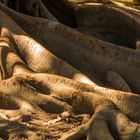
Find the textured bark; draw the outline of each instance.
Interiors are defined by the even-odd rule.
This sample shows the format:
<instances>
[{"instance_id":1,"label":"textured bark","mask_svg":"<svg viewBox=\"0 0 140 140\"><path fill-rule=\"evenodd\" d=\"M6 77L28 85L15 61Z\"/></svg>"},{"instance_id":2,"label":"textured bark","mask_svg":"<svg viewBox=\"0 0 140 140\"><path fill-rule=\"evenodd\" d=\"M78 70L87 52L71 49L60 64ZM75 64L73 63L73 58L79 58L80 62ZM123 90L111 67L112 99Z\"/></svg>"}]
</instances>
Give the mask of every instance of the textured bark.
<instances>
[{"instance_id":1,"label":"textured bark","mask_svg":"<svg viewBox=\"0 0 140 140\"><path fill-rule=\"evenodd\" d=\"M84 1L80 3L74 3L64 0L47 0L42 2L39 0L19 1L21 0L0 0L6 5L0 4L0 27L1 31L0 38L0 138L5 139L28 139L39 140L47 139L52 140L56 139L67 140L76 140L80 139L95 140L115 140L140 140L140 94L140 54L139 50L140 28L140 12L135 9L117 4L113 2L103 1Z\"/></svg>"}]
</instances>

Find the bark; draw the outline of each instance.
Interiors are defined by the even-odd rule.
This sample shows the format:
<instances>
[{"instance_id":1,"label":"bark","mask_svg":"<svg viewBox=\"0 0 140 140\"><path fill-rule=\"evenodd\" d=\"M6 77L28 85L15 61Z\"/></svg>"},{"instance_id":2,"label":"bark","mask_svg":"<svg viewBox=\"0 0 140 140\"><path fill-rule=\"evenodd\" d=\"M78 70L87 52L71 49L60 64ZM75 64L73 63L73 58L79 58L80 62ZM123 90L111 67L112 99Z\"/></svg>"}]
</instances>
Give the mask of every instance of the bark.
<instances>
[{"instance_id":1,"label":"bark","mask_svg":"<svg viewBox=\"0 0 140 140\"><path fill-rule=\"evenodd\" d=\"M140 113L139 109L140 105L140 97L139 93L140 89L139 85L140 81L140 55L139 51L134 49L133 41L136 41L137 46L140 33L139 11L129 7L116 5L112 2L102 1L99 3L85 1L77 4L69 2L65 0L55 1L43 1L44 5L40 0L26 1L2 1L6 6L0 3L0 15L1 21L0 26L1 30L0 39L0 138L5 139L47 139L76 140L80 139L94 140L92 139L100 140L104 139L111 140L140 140ZM67 26L66 25L73 27L73 29Z\"/></svg>"}]
</instances>

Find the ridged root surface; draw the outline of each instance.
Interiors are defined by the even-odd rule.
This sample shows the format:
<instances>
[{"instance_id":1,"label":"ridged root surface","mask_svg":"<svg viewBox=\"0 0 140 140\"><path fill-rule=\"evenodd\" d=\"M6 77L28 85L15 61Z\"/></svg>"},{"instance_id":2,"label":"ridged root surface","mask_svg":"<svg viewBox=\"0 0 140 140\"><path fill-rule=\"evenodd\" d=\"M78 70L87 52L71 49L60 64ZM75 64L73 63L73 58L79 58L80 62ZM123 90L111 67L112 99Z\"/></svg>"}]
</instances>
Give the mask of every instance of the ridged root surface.
<instances>
[{"instance_id":1,"label":"ridged root surface","mask_svg":"<svg viewBox=\"0 0 140 140\"><path fill-rule=\"evenodd\" d=\"M128 47L131 42L139 37L140 27L139 18L139 12L133 9L116 5L109 5L113 3L97 4L93 3L89 7L87 3L77 5L64 0L60 0L61 4L53 0L49 3L50 9L47 6L47 1L44 5L40 0L28 1L9 1L4 0L3 3L19 12L14 11L0 3L0 17L1 21L0 25L1 29L0 40L0 138L6 140L8 139L13 140L27 139L32 140L103 140L140 140L140 95L132 92L139 92L140 74L140 54L138 50L131 49L133 45L126 49L122 46ZM107 36L100 34L104 31L106 33L108 28L106 28L108 22L104 20L96 29L91 27L93 27L100 22L103 16L113 19L116 17L121 20L109 25L111 34ZM132 24L132 30L125 30L125 32L115 29L116 24L120 24L123 23L129 28ZM75 28L84 34L78 32L58 22L60 21ZM112 40L116 34L120 36L120 40ZM68 9L65 14L62 8L66 6ZM90 17L97 22L89 21ZM124 39L128 33L134 33L129 35ZM111 10L113 15L108 15ZM105 41L102 41L94 38L95 37ZM109 42L116 43L111 45ZM93 38L91 33L94 33ZM20 13L29 14L24 15ZM120 12L121 16L119 17Z\"/></svg>"}]
</instances>

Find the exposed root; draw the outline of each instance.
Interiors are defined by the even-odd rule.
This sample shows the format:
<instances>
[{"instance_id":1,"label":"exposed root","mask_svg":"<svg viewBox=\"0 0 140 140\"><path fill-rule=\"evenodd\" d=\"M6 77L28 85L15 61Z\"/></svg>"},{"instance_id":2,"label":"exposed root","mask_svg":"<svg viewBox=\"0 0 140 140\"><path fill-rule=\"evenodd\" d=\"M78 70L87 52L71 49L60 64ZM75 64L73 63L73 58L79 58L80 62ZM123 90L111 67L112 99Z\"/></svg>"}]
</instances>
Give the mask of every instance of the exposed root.
<instances>
[{"instance_id":1,"label":"exposed root","mask_svg":"<svg viewBox=\"0 0 140 140\"><path fill-rule=\"evenodd\" d=\"M24 15L16 12L0 4L0 18L7 20L1 20L0 27L6 26L8 28L2 28L0 36L0 139L13 139L54 140L76 140L80 139L94 140L127 140L140 139L140 112L139 108L140 104L140 96L129 92L134 91L140 91L139 83L140 75L140 69L139 65L140 59L138 51L124 48L114 44L120 44L128 47L136 39L139 39L140 27L139 18L140 14L135 10L113 4L98 4L92 3L92 5L84 4L79 4L75 5L65 0L55 1L57 0L46 1L47 6L44 6L40 0L18 1L17 0L5 1L4 3L16 10L36 17ZM50 10L55 9L54 13L58 13L57 18L63 18L62 22L74 27L78 27L79 31L89 34L94 31L94 35L107 41L115 43L111 44L80 33L57 22L50 21L55 19L46 8L51 5ZM98 83L103 85L111 86L122 91L101 87ZM18 24L35 39L30 38L17 24ZM102 31L106 34L110 28L109 36L102 36ZM118 21L112 23L108 20L115 19ZM119 25L124 23L120 30L117 29ZM106 82L106 74L108 71L107 80L109 81L109 85ZM43 19L37 17L44 17L52 20ZM99 25L97 29L95 25ZM16 23L11 19L12 17ZM61 58L56 57L55 54ZM5 14L6 12L10 17ZM13 4L16 1L16 5ZM108 18L103 18L105 16Z\"/></svg>"},{"instance_id":2,"label":"exposed root","mask_svg":"<svg viewBox=\"0 0 140 140\"><path fill-rule=\"evenodd\" d=\"M121 76L117 73L113 71L109 71L107 74L107 81L112 88L123 91L128 92L132 92L129 86L128 85Z\"/></svg>"},{"instance_id":3,"label":"exposed root","mask_svg":"<svg viewBox=\"0 0 140 140\"><path fill-rule=\"evenodd\" d=\"M24 1L14 0L6 0L2 1L5 5L13 9L22 13L37 17L41 17L56 21L57 21L55 17L51 14L43 4L41 1L42 0L26 0L23 2Z\"/></svg>"}]
</instances>

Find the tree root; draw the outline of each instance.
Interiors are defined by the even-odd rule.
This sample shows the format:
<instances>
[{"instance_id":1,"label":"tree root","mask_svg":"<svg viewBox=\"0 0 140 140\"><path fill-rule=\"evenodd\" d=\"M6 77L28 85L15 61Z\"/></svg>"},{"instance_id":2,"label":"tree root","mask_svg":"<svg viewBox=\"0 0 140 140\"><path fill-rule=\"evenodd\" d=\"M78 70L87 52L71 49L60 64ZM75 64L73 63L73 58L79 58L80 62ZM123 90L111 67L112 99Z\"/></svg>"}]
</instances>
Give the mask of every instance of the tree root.
<instances>
[{"instance_id":1,"label":"tree root","mask_svg":"<svg viewBox=\"0 0 140 140\"><path fill-rule=\"evenodd\" d=\"M45 45L43 46L39 43L30 37L11 19L2 12L0 10L0 17L6 16L7 20L0 25L3 26L5 23L7 28L2 28L0 38L0 72L1 76L0 85L0 138L7 139L31 139L38 140L47 139L52 140L56 139L67 140L76 140L80 139L94 140L92 139L101 140L107 139L108 140L127 140L140 139L140 115L139 107L140 105L140 95L128 92L130 89L139 91L139 52L134 50L128 49L99 40L77 32L59 23L40 18L27 16L15 12L0 4L0 8L13 18L16 17L15 21L33 37ZM95 9L91 10L84 14L88 20L91 11L92 14L97 12L97 8L115 12L114 16L118 17L118 13L122 13L121 17L127 17L130 25L132 25L130 19L137 25L139 32L139 14L135 14L133 9L131 12L123 11L124 7L118 8L113 5L96 6L94 5ZM125 92L102 87L87 79L90 77L100 80L105 84L104 75L110 70L115 71L117 81L120 80L125 88L122 88L119 84L119 89L127 91ZM77 10L77 15L86 12L87 7L82 5ZM73 65L72 66L50 53L49 50L50 50ZM34 7L33 11L40 6L38 2ZM81 26L80 18L83 19L82 15L77 21ZM128 14L134 15L134 18L130 17L128 19ZM72 17L68 10L66 14ZM34 13L35 16L41 16L40 14ZM124 72L124 68L131 69ZM8 21L12 24L10 26L6 21ZM31 8L34 5L28 1L31 5ZM85 72L84 76L80 71ZM56 4L54 0L50 2ZM126 23L126 18L122 21ZM137 37L136 33L133 37ZM126 82L121 78L123 77L126 81ZM83 9L80 13L80 8ZM137 30L135 27L133 31ZM78 70L73 67L76 66ZM66 2L65 0L60 2ZM22 8L17 6L16 8ZM95 67L96 69L94 74Z\"/></svg>"},{"instance_id":2,"label":"tree root","mask_svg":"<svg viewBox=\"0 0 140 140\"><path fill-rule=\"evenodd\" d=\"M117 73L113 71L108 71L107 76L107 81L112 88L123 91L128 92L132 92L130 88L124 79Z\"/></svg>"},{"instance_id":3,"label":"tree root","mask_svg":"<svg viewBox=\"0 0 140 140\"><path fill-rule=\"evenodd\" d=\"M61 140L80 140L84 138L85 137L89 140L98 139L96 140L105 139L112 140L116 139L125 140L132 140L134 139L139 140L140 136L139 130L140 131L139 125L132 122L128 119L121 113L115 110L108 110L110 111L106 111L100 112L96 114L96 113L93 115L91 120L85 125L81 127L76 131L70 134L64 134L66 135L62 137ZM109 119L106 118L110 117L109 118ZM118 136L116 134L117 132ZM113 127L112 125L113 123Z\"/></svg>"},{"instance_id":4,"label":"tree root","mask_svg":"<svg viewBox=\"0 0 140 140\"><path fill-rule=\"evenodd\" d=\"M124 140L129 139L133 139L134 136L133 136L136 130L138 126L137 124L133 123L122 114L112 102L103 97L102 96L91 93L82 93L82 91L74 92L67 93L67 91L62 93L58 91L54 93L52 91L51 95L54 97L58 99L66 102L72 106L74 111L80 113L84 113L93 115L91 121L89 121L86 125L76 132L71 134L70 136L64 137L64 139L77 139L77 135L79 138L87 136L87 138L92 139L94 138L99 139L104 138L113 139L115 134L115 137L117 132L117 137L120 139ZM35 103L40 104L40 102L44 102L48 103L48 100L44 100L46 95L41 98L41 96L33 96L30 94L30 97L27 98L26 92L33 93L33 89L29 90L30 88L26 85L30 82L28 80L27 84L24 84L27 82L21 78L23 77L26 79L30 79L30 74L27 74L27 78L24 73L21 77L21 75L14 75L16 76L16 80L18 80L19 84L25 86L25 88L22 87L22 91L25 91L22 93L20 93L22 98L25 98L29 100L27 101L33 102L34 107L30 106L27 102L23 103L19 100L18 101L19 106L23 105L23 110L22 108L20 112L20 116L22 113L22 109L23 111L24 116L27 108L28 112L35 112L32 114L39 114L39 116L45 116L46 112L43 112L48 110L41 111L43 110L34 105ZM47 81L45 77L45 74L43 74L44 82L44 87ZM19 112L14 110L13 112L17 118L18 115L19 116L17 112ZM35 77L39 80L40 78L35 75L31 74L33 75L31 79L33 80L33 77ZM0 111L8 116L9 112L8 111L4 111L4 112ZM137 131L136 134L137 138L139 138L139 134ZM127 129L124 131L125 126L123 124L127 125ZM35 98L40 99L40 101L38 99L36 102ZM4 100L7 101L8 97ZM101 129L102 131L96 132ZM14 115L10 117L14 118ZM128 125L129 123L130 127L129 129ZM55 105L50 105L53 107ZM93 134L94 131L96 135ZM25 83L21 82L20 81L25 81L23 82ZM33 111L37 110L37 112ZM128 133L130 130L130 134ZM28 90L24 89L27 88ZM66 106L65 103L64 106Z\"/></svg>"},{"instance_id":5,"label":"tree root","mask_svg":"<svg viewBox=\"0 0 140 140\"><path fill-rule=\"evenodd\" d=\"M11 17L16 17L15 21L20 24L23 29L34 38L42 44L50 51L54 54L63 59L86 75L92 80L96 79L104 83L105 78L104 78L107 71L112 70L120 74L126 81L130 87L133 92L139 93L139 81L140 77L139 72L139 52L131 49L127 49L123 47L96 39L80 33L73 30L59 23L43 19L43 20L33 17L26 16L11 10L1 4L0 3L0 8L5 12ZM134 29L138 34L139 22L136 17L129 17L129 24L130 26L134 18L135 24L138 28L134 27ZM118 18L121 18L117 11L115 10ZM128 12L125 16L125 24L127 19ZM35 30L32 26L38 27ZM91 16L85 16L87 18L91 18ZM124 13L122 13L122 17L124 17ZM62 50L66 50L64 54ZM95 11L92 9L91 13ZM87 19L88 22L91 19ZM126 34L131 34L130 32ZM101 8L104 10L104 7ZM106 12L109 13L111 12ZM120 21L122 20L117 20Z\"/></svg>"}]
</instances>

